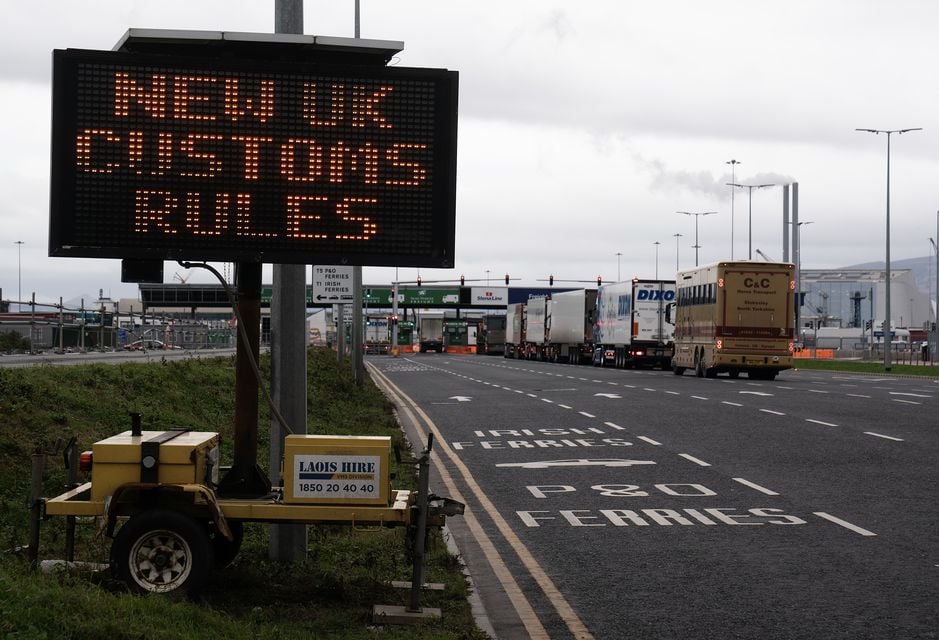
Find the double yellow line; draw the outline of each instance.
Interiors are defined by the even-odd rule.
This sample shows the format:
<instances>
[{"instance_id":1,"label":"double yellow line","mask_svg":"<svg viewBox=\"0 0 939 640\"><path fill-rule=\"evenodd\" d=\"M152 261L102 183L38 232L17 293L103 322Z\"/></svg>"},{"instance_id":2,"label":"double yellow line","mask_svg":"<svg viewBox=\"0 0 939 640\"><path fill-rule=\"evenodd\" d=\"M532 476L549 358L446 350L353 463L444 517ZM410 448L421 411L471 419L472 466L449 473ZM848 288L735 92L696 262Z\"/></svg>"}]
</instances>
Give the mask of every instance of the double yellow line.
<instances>
[{"instance_id":1,"label":"double yellow line","mask_svg":"<svg viewBox=\"0 0 939 640\"><path fill-rule=\"evenodd\" d=\"M492 520L501 535L517 555L525 568L544 593L548 600L575 638L582 640L592 640L593 636L555 585L499 512L475 480L471 472L450 447L436 425L423 410L372 363L366 363L375 382L409 420L421 441L426 441L427 432L433 433L438 449L450 462L483 510ZM485 555L495 575L498 579L529 636L534 639L546 639L550 637L510 571L494 543L487 535L468 504L463 517L471 534ZM440 457L436 456L431 459L451 498L467 503Z\"/></svg>"}]
</instances>

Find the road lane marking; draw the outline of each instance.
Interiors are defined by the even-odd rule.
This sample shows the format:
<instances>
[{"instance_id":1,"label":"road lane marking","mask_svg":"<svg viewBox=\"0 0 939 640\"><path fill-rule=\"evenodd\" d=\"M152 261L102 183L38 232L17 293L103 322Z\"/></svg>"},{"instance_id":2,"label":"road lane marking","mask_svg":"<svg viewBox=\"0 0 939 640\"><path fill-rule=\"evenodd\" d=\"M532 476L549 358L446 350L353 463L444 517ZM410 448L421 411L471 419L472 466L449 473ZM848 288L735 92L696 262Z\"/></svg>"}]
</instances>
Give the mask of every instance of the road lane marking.
<instances>
[{"instance_id":1,"label":"road lane marking","mask_svg":"<svg viewBox=\"0 0 939 640\"><path fill-rule=\"evenodd\" d=\"M554 401L546 398L541 398L542 401L549 403L554 403Z\"/></svg>"},{"instance_id":2,"label":"road lane marking","mask_svg":"<svg viewBox=\"0 0 939 640\"><path fill-rule=\"evenodd\" d=\"M868 395L858 394L846 394L847 396L852 397L862 398L869 399L872 397Z\"/></svg>"},{"instance_id":3,"label":"road lane marking","mask_svg":"<svg viewBox=\"0 0 939 640\"><path fill-rule=\"evenodd\" d=\"M595 418L596 416L587 412L583 411L579 411L578 413L583 416L590 418Z\"/></svg>"},{"instance_id":4,"label":"road lane marking","mask_svg":"<svg viewBox=\"0 0 939 640\"><path fill-rule=\"evenodd\" d=\"M852 531L866 537L876 536L877 534L857 526L824 512L814 512L815 515Z\"/></svg>"},{"instance_id":5,"label":"road lane marking","mask_svg":"<svg viewBox=\"0 0 939 640\"><path fill-rule=\"evenodd\" d=\"M527 396L533 398L537 398L537 395L532 393L526 393Z\"/></svg>"},{"instance_id":6,"label":"road lane marking","mask_svg":"<svg viewBox=\"0 0 939 640\"><path fill-rule=\"evenodd\" d=\"M708 467L712 465L691 455L690 454L680 453L679 456L684 458L698 465L704 467Z\"/></svg>"},{"instance_id":7,"label":"road lane marking","mask_svg":"<svg viewBox=\"0 0 939 640\"><path fill-rule=\"evenodd\" d=\"M672 391L665 391L666 394L673 395L681 395L680 392Z\"/></svg>"},{"instance_id":8,"label":"road lane marking","mask_svg":"<svg viewBox=\"0 0 939 640\"><path fill-rule=\"evenodd\" d=\"M779 416L783 416L787 415L785 413L773 410L765 409L760 409L761 412L763 412Z\"/></svg>"},{"instance_id":9,"label":"road lane marking","mask_svg":"<svg viewBox=\"0 0 939 640\"><path fill-rule=\"evenodd\" d=\"M559 407L566 409L572 409L572 407L567 405L562 404L558 404Z\"/></svg>"},{"instance_id":10,"label":"road lane marking","mask_svg":"<svg viewBox=\"0 0 939 640\"><path fill-rule=\"evenodd\" d=\"M776 496L781 495L776 492L749 481L743 478L731 478L735 481L748 487L765 494L765 495Z\"/></svg>"},{"instance_id":11,"label":"road lane marking","mask_svg":"<svg viewBox=\"0 0 939 640\"><path fill-rule=\"evenodd\" d=\"M604 424L612 428L619 430L626 430L625 428L614 423L610 422L605 422Z\"/></svg>"},{"instance_id":12,"label":"road lane marking","mask_svg":"<svg viewBox=\"0 0 939 640\"><path fill-rule=\"evenodd\" d=\"M648 437L644 436L637 436L637 440L638 439L642 440L652 445L659 446L661 446L661 443L654 440Z\"/></svg>"},{"instance_id":13,"label":"road lane marking","mask_svg":"<svg viewBox=\"0 0 939 640\"><path fill-rule=\"evenodd\" d=\"M563 595L528 549L518 537L476 481L469 469L450 447L437 426L421 408L374 365L366 363L382 388L396 400L406 399L407 403L402 401L397 403L410 418L419 437L423 440L427 438L415 414L419 416L437 441L439 450L449 459L479 502L482 509L489 515L496 527L548 599L573 636L587 640L594 638ZM474 538L482 550L529 636L533 638L549 640L549 635L503 559L498 548L488 536L471 509L466 509L463 519ZM466 503L440 456L432 456L433 463L450 496L454 499Z\"/></svg>"},{"instance_id":14,"label":"road lane marking","mask_svg":"<svg viewBox=\"0 0 939 640\"><path fill-rule=\"evenodd\" d=\"M868 435L885 439L899 442L903 442L904 440L900 438L895 437L868 431L869 432L863 432Z\"/></svg>"},{"instance_id":15,"label":"road lane marking","mask_svg":"<svg viewBox=\"0 0 939 640\"><path fill-rule=\"evenodd\" d=\"M807 422L809 422L825 426L835 427L839 425L831 423L830 423L814 419L806 419Z\"/></svg>"},{"instance_id":16,"label":"road lane marking","mask_svg":"<svg viewBox=\"0 0 939 640\"><path fill-rule=\"evenodd\" d=\"M919 402L913 401L895 398L891 398L891 400L895 402L909 404L916 405L920 405L923 403Z\"/></svg>"},{"instance_id":17,"label":"road lane marking","mask_svg":"<svg viewBox=\"0 0 939 640\"><path fill-rule=\"evenodd\" d=\"M922 398L932 398L932 395L926 394L915 393L903 392L890 392L889 395L893 395L906 396Z\"/></svg>"},{"instance_id":18,"label":"road lane marking","mask_svg":"<svg viewBox=\"0 0 939 640\"><path fill-rule=\"evenodd\" d=\"M693 395L689 397L695 399L704 400L708 400L708 398L694 395Z\"/></svg>"},{"instance_id":19,"label":"road lane marking","mask_svg":"<svg viewBox=\"0 0 939 640\"><path fill-rule=\"evenodd\" d=\"M739 407L740 407L744 406L742 404L728 401L722 401L722 404Z\"/></svg>"}]
</instances>

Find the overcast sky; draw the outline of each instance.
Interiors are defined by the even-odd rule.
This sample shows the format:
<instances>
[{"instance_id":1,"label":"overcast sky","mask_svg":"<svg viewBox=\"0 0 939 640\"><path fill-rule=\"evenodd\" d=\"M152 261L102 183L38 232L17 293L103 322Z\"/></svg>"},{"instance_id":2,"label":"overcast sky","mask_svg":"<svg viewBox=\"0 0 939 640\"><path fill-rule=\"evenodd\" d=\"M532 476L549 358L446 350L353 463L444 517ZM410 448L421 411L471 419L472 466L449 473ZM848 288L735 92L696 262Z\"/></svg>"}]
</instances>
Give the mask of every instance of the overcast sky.
<instances>
[{"instance_id":1,"label":"overcast sky","mask_svg":"<svg viewBox=\"0 0 939 640\"><path fill-rule=\"evenodd\" d=\"M552 273L558 281L660 276L694 265L694 220L676 211L719 212L699 219L700 263L748 256L748 199L745 191L736 193L732 215L729 159L739 160L734 178L740 183L799 182L802 229L802 265L807 268L837 267L885 258L886 136L855 132L855 128L924 128L891 139L892 259L928 256L939 209L939 94L934 68L939 56L939 4L929 0L847 0L768 2L757 0L561 1L549 0L361 0L361 37L405 42L393 65L444 68L460 72L456 269L420 271L424 280L491 277L493 286L510 273L514 285L538 285ZM132 0L39 0L17 3L6 0L0 30L0 189L0 284L5 299L15 298L21 273L23 298L51 301L87 296L137 297L137 285L121 284L119 260L48 258L48 229L51 50L59 48L111 49L128 27L273 32L274 1ZM753 246L774 259L782 259L782 188L752 192ZM354 0L305 0L305 34L354 36ZM389 282L395 269L365 268L366 284ZM166 263L166 282L189 276L181 267ZM400 268L399 280L414 280L417 269ZM189 282L210 281L200 273Z\"/></svg>"}]
</instances>

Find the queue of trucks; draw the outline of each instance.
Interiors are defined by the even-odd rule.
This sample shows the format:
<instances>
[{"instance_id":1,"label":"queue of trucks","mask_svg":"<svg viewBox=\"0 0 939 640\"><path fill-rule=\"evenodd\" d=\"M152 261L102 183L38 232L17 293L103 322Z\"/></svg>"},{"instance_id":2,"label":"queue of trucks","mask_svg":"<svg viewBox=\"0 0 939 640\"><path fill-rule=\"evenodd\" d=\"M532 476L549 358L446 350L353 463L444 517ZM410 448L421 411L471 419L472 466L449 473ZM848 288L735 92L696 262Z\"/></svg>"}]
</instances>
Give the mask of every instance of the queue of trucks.
<instances>
[{"instance_id":1,"label":"queue of trucks","mask_svg":"<svg viewBox=\"0 0 939 640\"><path fill-rule=\"evenodd\" d=\"M794 309L795 284L793 264L741 261L716 263L680 272L677 281L636 279L599 286L595 291L586 289L532 297L528 301L507 306L504 357L618 367L655 367L672 370L677 376L691 369L698 377L711 377L723 372L734 378L745 372L752 379L773 380L779 371L791 368L795 342Z\"/></svg>"},{"instance_id":2,"label":"queue of trucks","mask_svg":"<svg viewBox=\"0 0 939 640\"><path fill-rule=\"evenodd\" d=\"M673 350L673 325L665 321L666 306L675 299L675 281L634 279L630 281L602 285L597 289L583 289L530 298L527 302L512 304L507 307L505 357L614 367L641 366L669 367Z\"/></svg>"}]
</instances>

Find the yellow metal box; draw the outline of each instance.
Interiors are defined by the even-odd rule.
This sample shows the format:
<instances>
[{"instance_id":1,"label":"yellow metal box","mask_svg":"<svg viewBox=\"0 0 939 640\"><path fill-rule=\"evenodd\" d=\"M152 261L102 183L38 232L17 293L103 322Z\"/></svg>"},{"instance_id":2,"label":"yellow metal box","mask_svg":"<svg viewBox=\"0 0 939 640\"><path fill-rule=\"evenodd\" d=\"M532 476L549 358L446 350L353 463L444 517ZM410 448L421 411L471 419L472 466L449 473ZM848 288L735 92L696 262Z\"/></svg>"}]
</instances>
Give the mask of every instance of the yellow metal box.
<instances>
[{"instance_id":1,"label":"yellow metal box","mask_svg":"<svg viewBox=\"0 0 939 640\"><path fill-rule=\"evenodd\" d=\"M115 489L122 484L134 482L151 482L184 484L188 483L207 484L218 480L218 453L219 435L213 432L179 431L143 431L138 437L127 431L93 444L92 489L91 500L102 500L107 496L113 495Z\"/></svg>"},{"instance_id":2,"label":"yellow metal box","mask_svg":"<svg viewBox=\"0 0 939 640\"><path fill-rule=\"evenodd\" d=\"M355 436L289 435L285 437L284 454L284 502L290 504L340 504L389 505L391 500L390 471L391 437Z\"/></svg>"}]
</instances>

